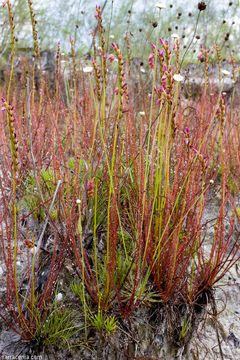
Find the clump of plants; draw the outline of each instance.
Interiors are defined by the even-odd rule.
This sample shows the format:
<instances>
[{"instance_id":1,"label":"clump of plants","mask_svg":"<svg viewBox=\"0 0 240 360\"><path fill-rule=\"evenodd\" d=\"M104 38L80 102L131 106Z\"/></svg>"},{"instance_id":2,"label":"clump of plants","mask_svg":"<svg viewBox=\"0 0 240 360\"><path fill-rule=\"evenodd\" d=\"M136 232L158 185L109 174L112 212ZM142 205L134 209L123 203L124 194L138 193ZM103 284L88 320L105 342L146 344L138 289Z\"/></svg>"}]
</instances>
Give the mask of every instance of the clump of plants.
<instances>
[{"instance_id":1,"label":"clump of plants","mask_svg":"<svg viewBox=\"0 0 240 360\"><path fill-rule=\"evenodd\" d=\"M239 161L239 156L232 157L232 151L239 153L238 113L233 106L233 101L228 104L222 91L226 74L219 78L218 86L208 78L208 50L202 48L204 67L204 82L200 100L183 100L181 87L184 81L182 66L186 52L182 52L180 39L176 35L171 43L158 36L149 43L148 72L151 83L149 88L142 87L136 96L133 79L136 75L131 70L130 42L127 37L128 54L126 62L118 43L106 44L101 7L97 5L95 14L99 38L93 31L93 48L91 60L84 65L76 58L74 41L70 37L71 61L68 78L64 80L61 70L61 47L57 48L55 92L50 92L42 70L33 3L28 1L33 32L34 56L32 76L27 78L27 90L21 96L21 109L15 107L17 90L13 87L15 46L14 22L10 0L7 3L11 33L12 59L8 85L0 89L2 100L1 145L1 242L6 288L0 299L0 315L7 325L29 343L38 343L38 351L49 345L58 349L62 346L75 347L80 351L93 351L100 360L111 347L126 357L146 356L153 357L156 350L168 359L188 351L192 337L211 305L215 317L214 287L239 258L239 234L235 232L240 219L236 202L239 186L233 163ZM132 332L131 323L142 312L155 329L155 333L161 332L164 344L149 354L145 348L133 350L130 344L140 334ZM214 191L219 192L219 204L213 219L206 221L205 216ZM55 292L56 287L65 293L64 301L68 306L58 307ZM41 75L38 92L35 86L35 73L38 63ZM26 272L19 271L19 258L26 263ZM205 10L206 4L202 2L197 5L199 13ZM128 348L124 347L121 338L128 339ZM75 317L79 317L81 326L76 326ZM92 342L92 337L98 338L96 347ZM210 240L208 235L209 223L212 230ZM163 7L158 6L160 20ZM141 70L138 75L141 82Z\"/></svg>"}]
</instances>

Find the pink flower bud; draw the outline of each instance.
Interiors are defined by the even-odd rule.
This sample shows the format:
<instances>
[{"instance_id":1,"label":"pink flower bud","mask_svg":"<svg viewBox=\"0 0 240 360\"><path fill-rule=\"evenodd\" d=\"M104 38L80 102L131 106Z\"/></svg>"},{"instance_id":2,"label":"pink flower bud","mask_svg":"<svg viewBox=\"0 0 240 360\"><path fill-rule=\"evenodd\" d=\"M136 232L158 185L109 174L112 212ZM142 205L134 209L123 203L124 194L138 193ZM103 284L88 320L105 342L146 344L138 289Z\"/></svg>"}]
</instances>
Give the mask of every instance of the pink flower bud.
<instances>
[{"instance_id":1,"label":"pink flower bud","mask_svg":"<svg viewBox=\"0 0 240 360\"><path fill-rule=\"evenodd\" d=\"M113 54L109 54L107 58L107 60L108 60L112 63L114 61L115 57Z\"/></svg>"}]
</instances>

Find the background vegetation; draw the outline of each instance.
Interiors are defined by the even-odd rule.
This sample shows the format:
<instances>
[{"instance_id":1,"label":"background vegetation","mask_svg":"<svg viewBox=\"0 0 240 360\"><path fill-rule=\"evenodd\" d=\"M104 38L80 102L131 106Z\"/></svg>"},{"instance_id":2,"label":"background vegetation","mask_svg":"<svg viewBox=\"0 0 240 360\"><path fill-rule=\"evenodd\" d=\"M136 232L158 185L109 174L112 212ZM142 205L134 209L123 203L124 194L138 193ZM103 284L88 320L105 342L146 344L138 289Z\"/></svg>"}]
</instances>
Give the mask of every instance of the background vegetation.
<instances>
[{"instance_id":1,"label":"background vegetation","mask_svg":"<svg viewBox=\"0 0 240 360\"><path fill-rule=\"evenodd\" d=\"M146 57L146 44L154 39L158 30L162 38L170 40L172 33L177 33L181 39L181 43L183 47L189 44L197 22L197 1L192 2L181 0L166 3L166 9L157 29L152 26L158 21L158 13L155 7L155 1L129 0L102 0L99 5L103 8L104 17L103 22L106 32L106 39L109 40L109 35L113 35L115 40L125 52L126 48L122 34L128 31L131 35L133 56ZM33 7L36 15L39 39L41 50L49 49L55 51L60 40L62 51L70 53L69 35L73 37L76 49L82 56L87 54L90 50L91 37L89 33L97 27L91 14L92 14L96 5L94 1L82 0L77 1L71 0L67 1L57 0L53 2L49 1L33 2ZM239 55L236 49L240 25L238 20L240 12L239 1L226 1L208 0L206 12L202 13L197 26L196 36L187 57L189 61L197 60L194 51L198 51L201 44L205 47L211 47L213 42L217 42L224 52L226 58L231 52L236 52L237 60ZM25 1L15 0L13 6L16 28L17 48L31 49L31 22ZM0 37L0 55L9 50L9 26L6 14L1 8L0 13L1 32Z\"/></svg>"}]
</instances>

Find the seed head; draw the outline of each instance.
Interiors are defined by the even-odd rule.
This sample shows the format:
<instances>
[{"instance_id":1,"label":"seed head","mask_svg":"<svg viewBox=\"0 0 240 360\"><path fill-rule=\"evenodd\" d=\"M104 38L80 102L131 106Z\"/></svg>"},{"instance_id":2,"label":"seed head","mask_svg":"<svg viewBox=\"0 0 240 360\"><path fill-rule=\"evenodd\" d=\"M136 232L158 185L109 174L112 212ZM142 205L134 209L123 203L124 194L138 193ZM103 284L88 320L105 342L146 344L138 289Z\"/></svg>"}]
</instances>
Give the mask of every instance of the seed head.
<instances>
[{"instance_id":1,"label":"seed head","mask_svg":"<svg viewBox=\"0 0 240 360\"><path fill-rule=\"evenodd\" d=\"M200 2L199 1L198 6L199 11L201 11L205 10L207 5L206 4L205 2Z\"/></svg>"}]
</instances>

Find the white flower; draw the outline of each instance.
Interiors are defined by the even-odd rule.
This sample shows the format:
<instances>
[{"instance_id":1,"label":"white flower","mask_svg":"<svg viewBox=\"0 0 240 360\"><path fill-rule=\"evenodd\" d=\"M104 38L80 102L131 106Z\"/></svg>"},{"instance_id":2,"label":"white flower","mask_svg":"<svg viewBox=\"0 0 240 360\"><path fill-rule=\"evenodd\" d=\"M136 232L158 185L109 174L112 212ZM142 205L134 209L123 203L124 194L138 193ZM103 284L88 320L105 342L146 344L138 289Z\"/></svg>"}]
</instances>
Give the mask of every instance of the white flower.
<instances>
[{"instance_id":1,"label":"white flower","mask_svg":"<svg viewBox=\"0 0 240 360\"><path fill-rule=\"evenodd\" d=\"M171 38L175 39L179 39L179 35L175 33L174 32L171 36Z\"/></svg>"},{"instance_id":2,"label":"white flower","mask_svg":"<svg viewBox=\"0 0 240 360\"><path fill-rule=\"evenodd\" d=\"M62 293L58 293L56 296L56 300L57 302L62 300L63 297Z\"/></svg>"},{"instance_id":3,"label":"white flower","mask_svg":"<svg viewBox=\"0 0 240 360\"><path fill-rule=\"evenodd\" d=\"M228 70L224 70L223 68L222 72L223 76L230 76L231 74Z\"/></svg>"},{"instance_id":4,"label":"white flower","mask_svg":"<svg viewBox=\"0 0 240 360\"><path fill-rule=\"evenodd\" d=\"M184 77L180 74L174 74L173 77L174 80L178 82L180 82L184 80Z\"/></svg>"},{"instance_id":5,"label":"white flower","mask_svg":"<svg viewBox=\"0 0 240 360\"><path fill-rule=\"evenodd\" d=\"M110 39L114 39L116 37L114 35L110 35L109 37Z\"/></svg>"},{"instance_id":6,"label":"white flower","mask_svg":"<svg viewBox=\"0 0 240 360\"><path fill-rule=\"evenodd\" d=\"M81 200L79 199L77 199L76 202L77 204L81 204Z\"/></svg>"},{"instance_id":7,"label":"white flower","mask_svg":"<svg viewBox=\"0 0 240 360\"><path fill-rule=\"evenodd\" d=\"M145 112L144 111L140 111L139 114L139 115L143 117L144 115L145 117Z\"/></svg>"},{"instance_id":8,"label":"white flower","mask_svg":"<svg viewBox=\"0 0 240 360\"><path fill-rule=\"evenodd\" d=\"M83 68L83 72L86 73L91 73L93 71L93 67L89 66L87 66Z\"/></svg>"},{"instance_id":9,"label":"white flower","mask_svg":"<svg viewBox=\"0 0 240 360\"><path fill-rule=\"evenodd\" d=\"M213 181L215 180L211 179L209 180L210 184L213 184L215 182Z\"/></svg>"},{"instance_id":10,"label":"white flower","mask_svg":"<svg viewBox=\"0 0 240 360\"><path fill-rule=\"evenodd\" d=\"M140 69L141 73L146 73L145 69L142 67Z\"/></svg>"},{"instance_id":11,"label":"white flower","mask_svg":"<svg viewBox=\"0 0 240 360\"><path fill-rule=\"evenodd\" d=\"M161 4L157 4L156 7L160 10L164 9L167 7L165 5Z\"/></svg>"}]
</instances>

